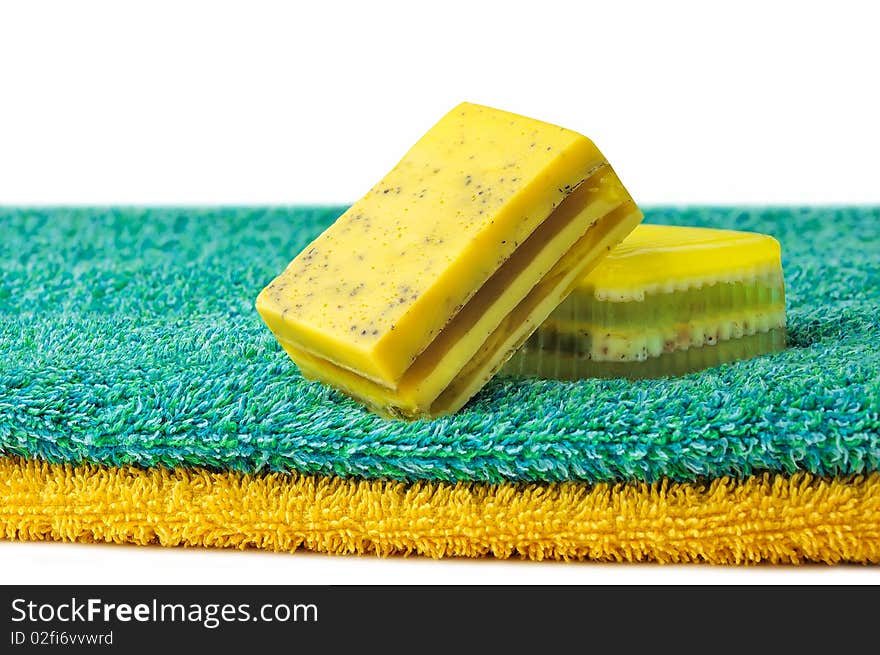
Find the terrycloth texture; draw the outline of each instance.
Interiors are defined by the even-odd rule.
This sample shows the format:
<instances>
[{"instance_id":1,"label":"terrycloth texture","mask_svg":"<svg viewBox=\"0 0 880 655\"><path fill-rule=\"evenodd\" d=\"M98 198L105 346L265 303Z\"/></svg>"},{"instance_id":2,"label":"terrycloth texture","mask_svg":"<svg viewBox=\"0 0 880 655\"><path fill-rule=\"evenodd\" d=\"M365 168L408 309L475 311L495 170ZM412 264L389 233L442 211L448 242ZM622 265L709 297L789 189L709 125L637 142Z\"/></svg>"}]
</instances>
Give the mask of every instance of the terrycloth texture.
<instances>
[{"instance_id":1,"label":"terrycloth texture","mask_svg":"<svg viewBox=\"0 0 880 655\"><path fill-rule=\"evenodd\" d=\"M646 381L598 380L563 382L495 379L458 415L428 423L407 424L380 419L339 394L303 380L261 322L252 306L257 293L309 241L341 212L339 207L255 209L0 209L0 453L63 461L118 464L206 466L243 471L282 470L414 480L648 480L747 475L762 470L844 475L880 469L880 208L800 209L647 209L647 221L752 230L770 233L782 241L792 347L785 352L674 379Z\"/></svg>"},{"instance_id":2,"label":"terrycloth texture","mask_svg":"<svg viewBox=\"0 0 880 655\"><path fill-rule=\"evenodd\" d=\"M415 553L434 557L487 555L535 559L733 563L880 562L880 474L827 481L801 472L792 476L764 474L739 482L725 478L706 483L545 484L405 483L277 473L256 475L188 469L74 466L7 458L0 460L0 536L7 539L85 541L262 549L291 552L301 548L332 553Z\"/></svg>"}]
</instances>

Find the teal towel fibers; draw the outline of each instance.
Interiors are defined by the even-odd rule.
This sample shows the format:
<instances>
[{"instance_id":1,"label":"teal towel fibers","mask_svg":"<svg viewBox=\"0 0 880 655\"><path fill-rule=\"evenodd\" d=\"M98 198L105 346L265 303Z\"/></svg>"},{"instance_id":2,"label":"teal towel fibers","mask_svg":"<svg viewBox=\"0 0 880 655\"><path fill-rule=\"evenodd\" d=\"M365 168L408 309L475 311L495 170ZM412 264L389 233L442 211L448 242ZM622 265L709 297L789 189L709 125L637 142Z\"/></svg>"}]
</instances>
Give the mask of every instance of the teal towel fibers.
<instances>
[{"instance_id":1,"label":"teal towel fibers","mask_svg":"<svg viewBox=\"0 0 880 655\"><path fill-rule=\"evenodd\" d=\"M879 469L880 454L880 208L648 208L646 221L762 231L777 236L783 247L791 347L787 351L678 378L640 381L592 380L577 382L494 379L460 414L433 422L399 423L379 419L340 394L302 378L252 309L257 292L306 244L342 211L342 207L232 208L0 208L0 453L61 462L212 467L245 471L282 470L401 479L583 481L691 479L767 471L845 474Z\"/></svg>"}]
</instances>

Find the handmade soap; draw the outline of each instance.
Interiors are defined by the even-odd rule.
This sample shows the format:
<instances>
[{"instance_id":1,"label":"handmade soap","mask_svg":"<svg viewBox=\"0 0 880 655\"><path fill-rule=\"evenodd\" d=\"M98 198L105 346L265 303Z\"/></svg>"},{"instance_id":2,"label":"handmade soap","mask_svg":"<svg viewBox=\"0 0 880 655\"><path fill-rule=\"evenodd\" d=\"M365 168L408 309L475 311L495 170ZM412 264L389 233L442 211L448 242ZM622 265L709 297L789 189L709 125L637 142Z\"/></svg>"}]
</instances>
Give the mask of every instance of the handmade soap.
<instances>
[{"instance_id":1,"label":"handmade soap","mask_svg":"<svg viewBox=\"0 0 880 655\"><path fill-rule=\"evenodd\" d=\"M464 102L432 127L388 174L309 245L257 296L256 309L289 355L307 377L325 382L355 397L382 415L424 419L458 410L482 386L562 300L578 280L639 223L642 215L601 153L589 139L567 129L491 108Z\"/></svg>"},{"instance_id":2,"label":"handmade soap","mask_svg":"<svg viewBox=\"0 0 880 655\"><path fill-rule=\"evenodd\" d=\"M529 339L505 367L505 373L564 379L588 377L654 377L680 374L719 364L779 350L785 346L785 317L784 288L779 245L773 237L748 232L645 224L639 226L592 271L581 279L574 290Z\"/></svg>"}]
</instances>

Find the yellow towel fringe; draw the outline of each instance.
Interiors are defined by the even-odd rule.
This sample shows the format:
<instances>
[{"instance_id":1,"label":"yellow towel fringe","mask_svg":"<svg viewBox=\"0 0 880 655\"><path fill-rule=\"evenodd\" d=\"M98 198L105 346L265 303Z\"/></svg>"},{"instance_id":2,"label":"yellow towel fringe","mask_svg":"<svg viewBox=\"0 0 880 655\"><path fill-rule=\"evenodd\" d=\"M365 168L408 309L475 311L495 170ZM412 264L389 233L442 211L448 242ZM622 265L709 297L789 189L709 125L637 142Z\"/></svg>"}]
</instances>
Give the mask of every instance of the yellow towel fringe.
<instances>
[{"instance_id":1,"label":"yellow towel fringe","mask_svg":"<svg viewBox=\"0 0 880 655\"><path fill-rule=\"evenodd\" d=\"M292 552L300 548L329 553L419 554L437 558L447 556L616 561L701 562L721 564L826 562L880 563L880 474L826 480L802 472L791 476L764 474L738 482L724 477L707 483L533 484L400 483L278 473L257 475L201 470L54 464L17 458L0 458L0 537L16 539L250 548Z\"/></svg>"}]
</instances>

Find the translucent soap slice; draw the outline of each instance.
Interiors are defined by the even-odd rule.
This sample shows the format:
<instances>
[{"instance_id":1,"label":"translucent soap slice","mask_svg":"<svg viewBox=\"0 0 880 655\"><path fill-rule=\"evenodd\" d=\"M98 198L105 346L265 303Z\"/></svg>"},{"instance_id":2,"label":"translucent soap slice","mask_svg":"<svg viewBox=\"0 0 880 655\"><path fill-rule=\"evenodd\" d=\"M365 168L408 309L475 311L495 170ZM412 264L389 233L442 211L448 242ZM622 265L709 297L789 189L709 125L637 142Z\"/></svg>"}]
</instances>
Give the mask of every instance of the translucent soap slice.
<instances>
[{"instance_id":1,"label":"translucent soap slice","mask_svg":"<svg viewBox=\"0 0 880 655\"><path fill-rule=\"evenodd\" d=\"M778 242L770 236L745 232L685 227L640 225L587 276L505 365L504 373L562 379L576 379L586 377L655 377L681 374L785 348L785 317L784 286Z\"/></svg>"}]
</instances>

